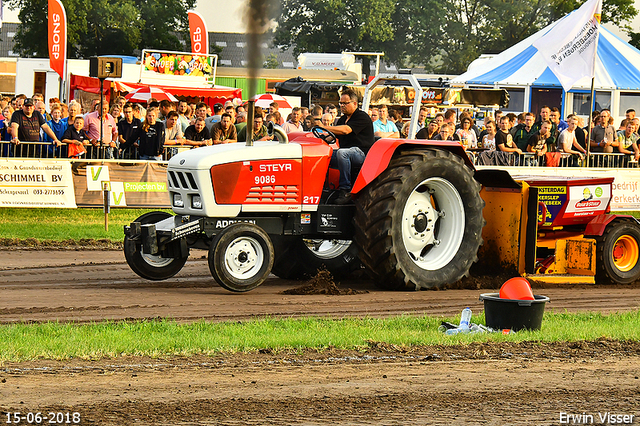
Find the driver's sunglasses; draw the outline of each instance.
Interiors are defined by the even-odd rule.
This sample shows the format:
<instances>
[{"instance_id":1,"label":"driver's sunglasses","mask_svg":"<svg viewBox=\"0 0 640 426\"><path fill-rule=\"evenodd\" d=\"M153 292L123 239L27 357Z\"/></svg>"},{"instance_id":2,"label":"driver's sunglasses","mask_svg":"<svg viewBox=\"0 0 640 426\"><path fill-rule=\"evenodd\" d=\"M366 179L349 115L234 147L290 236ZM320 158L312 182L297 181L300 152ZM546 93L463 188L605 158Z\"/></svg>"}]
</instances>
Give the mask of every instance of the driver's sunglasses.
<instances>
[{"instance_id":1,"label":"driver's sunglasses","mask_svg":"<svg viewBox=\"0 0 640 426\"><path fill-rule=\"evenodd\" d=\"M344 106L345 106L351 103L352 102L354 101L342 102L343 101L339 102L339 105Z\"/></svg>"}]
</instances>

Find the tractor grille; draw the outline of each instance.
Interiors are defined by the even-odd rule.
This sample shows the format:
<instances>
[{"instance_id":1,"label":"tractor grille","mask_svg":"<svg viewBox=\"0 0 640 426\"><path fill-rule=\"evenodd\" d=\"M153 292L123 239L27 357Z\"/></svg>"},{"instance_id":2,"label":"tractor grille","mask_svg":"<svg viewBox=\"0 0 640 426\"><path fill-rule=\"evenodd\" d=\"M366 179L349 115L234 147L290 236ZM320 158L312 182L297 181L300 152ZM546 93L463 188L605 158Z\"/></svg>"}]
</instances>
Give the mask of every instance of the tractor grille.
<instances>
[{"instance_id":1,"label":"tractor grille","mask_svg":"<svg viewBox=\"0 0 640 426\"><path fill-rule=\"evenodd\" d=\"M191 172L172 171L168 171L168 182L170 188L191 190L198 191L198 186Z\"/></svg>"},{"instance_id":2,"label":"tractor grille","mask_svg":"<svg viewBox=\"0 0 640 426\"><path fill-rule=\"evenodd\" d=\"M251 188L245 200L248 203L263 203L267 202L278 203L299 203L299 190L298 186L290 185L276 186L255 186Z\"/></svg>"}]
</instances>

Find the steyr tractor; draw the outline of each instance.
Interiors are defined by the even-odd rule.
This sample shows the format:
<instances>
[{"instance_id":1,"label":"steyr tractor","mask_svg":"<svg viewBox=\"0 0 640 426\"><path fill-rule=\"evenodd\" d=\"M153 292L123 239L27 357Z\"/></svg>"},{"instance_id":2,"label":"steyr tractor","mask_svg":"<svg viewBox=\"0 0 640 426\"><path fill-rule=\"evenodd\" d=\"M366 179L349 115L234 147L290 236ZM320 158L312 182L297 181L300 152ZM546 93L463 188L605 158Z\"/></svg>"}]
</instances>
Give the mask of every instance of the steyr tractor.
<instances>
[{"instance_id":1,"label":"steyr tractor","mask_svg":"<svg viewBox=\"0 0 640 426\"><path fill-rule=\"evenodd\" d=\"M172 277L184 266L191 248L208 250L208 264L213 278L226 290L246 292L263 283L270 273L286 279L313 276L322 265L336 276L343 276L362 266L383 289L415 289L440 288L467 275L484 240L480 263L495 271L505 268L539 281L595 282L596 277L623 284L640 279L640 226L634 218L608 215L612 179L552 181L525 178L513 180L505 170L476 170L459 142L400 139L381 139L375 142L368 153L352 189L353 205L331 205L332 189L337 188L338 174L328 167L333 148L328 142L336 137L318 126L310 132L287 134L272 125L268 130L278 140L217 145L182 152L170 159L167 170L168 188L174 216L164 212L147 213L125 227L124 252L130 268L144 279L163 280ZM409 132L415 134L415 116Z\"/></svg>"}]
</instances>

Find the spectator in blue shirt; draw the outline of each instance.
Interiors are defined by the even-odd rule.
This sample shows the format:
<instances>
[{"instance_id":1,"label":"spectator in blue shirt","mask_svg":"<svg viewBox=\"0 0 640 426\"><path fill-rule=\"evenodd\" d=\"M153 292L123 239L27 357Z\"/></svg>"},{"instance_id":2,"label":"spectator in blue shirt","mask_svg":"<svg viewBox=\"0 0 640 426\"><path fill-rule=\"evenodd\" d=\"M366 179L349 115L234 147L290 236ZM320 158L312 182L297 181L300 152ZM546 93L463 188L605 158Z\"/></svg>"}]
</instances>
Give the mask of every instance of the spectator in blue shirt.
<instances>
[{"instance_id":1,"label":"spectator in blue shirt","mask_svg":"<svg viewBox=\"0 0 640 426\"><path fill-rule=\"evenodd\" d=\"M58 104L53 104L51 111L51 119L47 123L57 138L61 140L68 127L67 120L62 120L62 107ZM45 133L44 136L44 141L51 142L51 145L47 146L47 152L46 157L51 158L56 157L63 158L67 158L66 152L60 152L60 150L66 150L66 146L56 149L56 145L53 142L52 138Z\"/></svg>"},{"instance_id":2,"label":"spectator in blue shirt","mask_svg":"<svg viewBox=\"0 0 640 426\"><path fill-rule=\"evenodd\" d=\"M388 119L388 110L386 105L383 105L378 108L379 117L380 118L373 123L374 136L380 138L399 138L400 135L397 127L392 121Z\"/></svg>"}]
</instances>

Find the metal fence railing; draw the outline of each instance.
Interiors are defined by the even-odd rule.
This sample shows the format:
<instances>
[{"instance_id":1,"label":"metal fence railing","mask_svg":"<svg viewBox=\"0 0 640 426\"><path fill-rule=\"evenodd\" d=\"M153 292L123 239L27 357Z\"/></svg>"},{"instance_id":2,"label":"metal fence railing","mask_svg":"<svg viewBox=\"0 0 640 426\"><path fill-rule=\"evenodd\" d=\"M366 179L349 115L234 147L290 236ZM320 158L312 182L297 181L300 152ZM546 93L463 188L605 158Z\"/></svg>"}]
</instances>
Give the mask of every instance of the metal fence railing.
<instances>
[{"instance_id":1,"label":"metal fence railing","mask_svg":"<svg viewBox=\"0 0 640 426\"><path fill-rule=\"evenodd\" d=\"M581 159L576 155L554 152L541 156L531 153L516 154L499 151L477 150L468 150L467 154L474 165L484 165L530 167L584 167L607 168L640 168L632 155L617 153L591 153L588 158ZM66 143L58 147L49 142L23 142L16 144L6 141L0 141L0 157L51 159L77 159L68 157ZM85 147L87 153L81 158L89 159L140 160L136 146L121 152L116 148L89 145ZM198 149L188 145L173 145L164 147L162 161L167 161L172 157L180 152L191 149Z\"/></svg>"}]
</instances>

